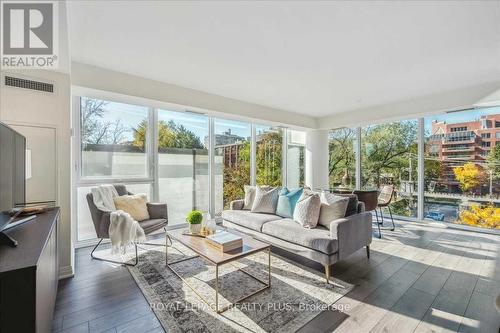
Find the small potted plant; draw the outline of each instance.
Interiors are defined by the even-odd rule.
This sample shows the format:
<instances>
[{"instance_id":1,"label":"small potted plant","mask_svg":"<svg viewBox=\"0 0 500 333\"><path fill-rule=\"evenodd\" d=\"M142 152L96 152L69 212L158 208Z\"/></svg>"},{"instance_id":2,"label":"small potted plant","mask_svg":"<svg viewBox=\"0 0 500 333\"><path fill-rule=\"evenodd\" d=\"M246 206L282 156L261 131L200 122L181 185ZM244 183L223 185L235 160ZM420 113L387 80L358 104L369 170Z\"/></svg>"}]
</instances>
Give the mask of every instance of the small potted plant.
<instances>
[{"instance_id":1,"label":"small potted plant","mask_svg":"<svg viewBox=\"0 0 500 333\"><path fill-rule=\"evenodd\" d=\"M197 210L193 210L187 215L186 220L189 225L189 232L192 234L199 234L201 229L203 218L203 213Z\"/></svg>"}]
</instances>

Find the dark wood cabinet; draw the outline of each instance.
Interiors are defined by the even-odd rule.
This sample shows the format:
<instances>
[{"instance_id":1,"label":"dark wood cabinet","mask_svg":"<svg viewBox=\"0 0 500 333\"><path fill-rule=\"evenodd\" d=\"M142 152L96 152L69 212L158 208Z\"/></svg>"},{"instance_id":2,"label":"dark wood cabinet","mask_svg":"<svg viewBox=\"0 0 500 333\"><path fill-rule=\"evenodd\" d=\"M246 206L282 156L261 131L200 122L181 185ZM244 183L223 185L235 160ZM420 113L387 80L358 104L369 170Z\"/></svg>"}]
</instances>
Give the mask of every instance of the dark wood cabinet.
<instances>
[{"instance_id":1,"label":"dark wood cabinet","mask_svg":"<svg viewBox=\"0 0 500 333\"><path fill-rule=\"evenodd\" d=\"M0 245L0 333L21 332L38 332L43 333L51 331L52 319L56 297L59 271L58 262L58 253L57 230L59 218L59 207L39 215L35 219L5 232L7 234L18 241L18 246L14 248Z\"/></svg>"}]
</instances>

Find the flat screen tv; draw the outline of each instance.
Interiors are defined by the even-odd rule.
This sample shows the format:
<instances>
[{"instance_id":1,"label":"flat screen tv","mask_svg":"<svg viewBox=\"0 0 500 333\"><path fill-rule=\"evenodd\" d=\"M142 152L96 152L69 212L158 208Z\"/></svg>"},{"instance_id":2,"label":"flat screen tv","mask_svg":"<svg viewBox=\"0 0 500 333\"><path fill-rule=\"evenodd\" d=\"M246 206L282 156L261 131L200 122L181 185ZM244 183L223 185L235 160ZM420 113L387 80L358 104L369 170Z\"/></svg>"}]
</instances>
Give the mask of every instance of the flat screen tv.
<instances>
[{"instance_id":1,"label":"flat screen tv","mask_svg":"<svg viewBox=\"0 0 500 333\"><path fill-rule=\"evenodd\" d=\"M25 163L26 155L26 138L8 126L0 122L0 212L6 211L16 207L20 207L25 205L26 197Z\"/></svg>"}]
</instances>

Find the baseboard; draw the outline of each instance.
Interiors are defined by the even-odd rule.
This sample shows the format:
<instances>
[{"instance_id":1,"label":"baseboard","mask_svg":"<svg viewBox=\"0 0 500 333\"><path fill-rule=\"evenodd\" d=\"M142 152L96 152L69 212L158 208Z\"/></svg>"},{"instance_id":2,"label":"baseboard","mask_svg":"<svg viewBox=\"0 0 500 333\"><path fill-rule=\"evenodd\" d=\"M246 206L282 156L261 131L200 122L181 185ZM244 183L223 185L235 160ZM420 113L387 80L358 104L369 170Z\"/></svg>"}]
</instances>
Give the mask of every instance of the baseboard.
<instances>
[{"instance_id":1,"label":"baseboard","mask_svg":"<svg viewBox=\"0 0 500 333\"><path fill-rule=\"evenodd\" d=\"M59 279L63 279L73 277L74 275L74 271L72 266L64 266L59 268Z\"/></svg>"}]
</instances>

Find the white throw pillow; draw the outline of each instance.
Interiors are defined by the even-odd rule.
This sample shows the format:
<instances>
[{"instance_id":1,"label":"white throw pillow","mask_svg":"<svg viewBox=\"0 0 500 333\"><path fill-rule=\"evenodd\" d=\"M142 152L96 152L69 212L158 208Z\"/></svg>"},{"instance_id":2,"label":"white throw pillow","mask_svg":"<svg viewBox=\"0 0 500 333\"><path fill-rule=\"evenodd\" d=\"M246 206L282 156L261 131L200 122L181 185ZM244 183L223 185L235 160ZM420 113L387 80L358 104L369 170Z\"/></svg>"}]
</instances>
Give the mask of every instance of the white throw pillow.
<instances>
[{"instance_id":1,"label":"white throw pillow","mask_svg":"<svg viewBox=\"0 0 500 333\"><path fill-rule=\"evenodd\" d=\"M349 201L349 198L329 193L330 192L322 192L320 196L321 200L321 205L319 219L318 223L328 228L329 229L331 222L337 219L345 217L346 212Z\"/></svg>"},{"instance_id":2,"label":"white throw pillow","mask_svg":"<svg viewBox=\"0 0 500 333\"><path fill-rule=\"evenodd\" d=\"M244 186L244 190L245 194L244 199L244 204L243 209L246 210L250 210L252 207L254 201L256 188L255 186L245 185Z\"/></svg>"},{"instance_id":3,"label":"white throw pillow","mask_svg":"<svg viewBox=\"0 0 500 333\"><path fill-rule=\"evenodd\" d=\"M244 203L243 210L251 210L252 208L255 197L256 189L259 186L256 186L244 185L244 190L245 194L244 199ZM260 187L267 190L271 188L270 186L264 185Z\"/></svg>"},{"instance_id":4,"label":"white throw pillow","mask_svg":"<svg viewBox=\"0 0 500 333\"><path fill-rule=\"evenodd\" d=\"M293 215L293 219L304 227L307 228L314 228L317 226L319 217L321 204L321 200L319 194L309 191L305 190L300 198L297 203Z\"/></svg>"},{"instance_id":5,"label":"white throw pillow","mask_svg":"<svg viewBox=\"0 0 500 333\"><path fill-rule=\"evenodd\" d=\"M150 218L147 207L147 198L146 194L136 194L134 195L127 195L114 197L115 206L117 210L121 210L130 214L133 219L137 221L141 221L146 220Z\"/></svg>"},{"instance_id":6,"label":"white throw pillow","mask_svg":"<svg viewBox=\"0 0 500 333\"><path fill-rule=\"evenodd\" d=\"M273 188L257 187L255 192L255 196L253 204L250 212L261 213L266 213L275 214L279 195L279 187Z\"/></svg>"}]
</instances>

